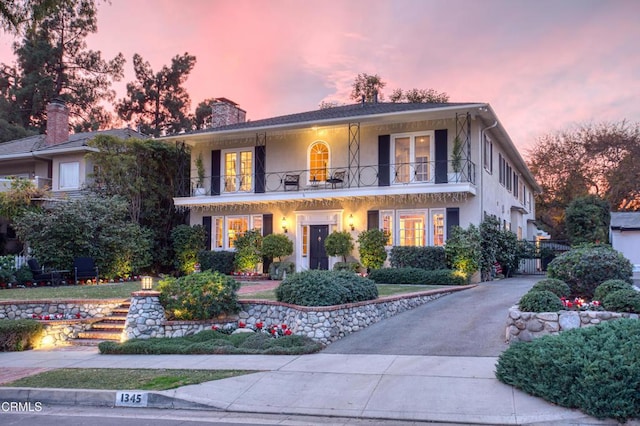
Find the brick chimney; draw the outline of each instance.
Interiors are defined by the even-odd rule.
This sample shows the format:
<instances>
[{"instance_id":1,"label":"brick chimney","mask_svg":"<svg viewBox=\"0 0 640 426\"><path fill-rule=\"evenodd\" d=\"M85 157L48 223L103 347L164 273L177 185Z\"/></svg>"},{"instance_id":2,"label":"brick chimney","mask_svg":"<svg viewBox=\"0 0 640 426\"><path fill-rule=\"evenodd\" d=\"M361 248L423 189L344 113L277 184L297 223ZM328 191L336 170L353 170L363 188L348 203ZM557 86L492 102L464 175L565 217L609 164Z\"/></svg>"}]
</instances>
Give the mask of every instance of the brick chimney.
<instances>
[{"instance_id":1,"label":"brick chimney","mask_svg":"<svg viewBox=\"0 0 640 426\"><path fill-rule=\"evenodd\" d=\"M238 107L238 104L226 98L216 98L214 103L211 105L212 111L212 128L246 122L246 111Z\"/></svg>"},{"instance_id":2,"label":"brick chimney","mask_svg":"<svg viewBox=\"0 0 640 426\"><path fill-rule=\"evenodd\" d=\"M69 110L66 106L64 101L60 99L53 99L47 106L47 118L45 142L46 146L51 146L66 142L69 138Z\"/></svg>"}]
</instances>

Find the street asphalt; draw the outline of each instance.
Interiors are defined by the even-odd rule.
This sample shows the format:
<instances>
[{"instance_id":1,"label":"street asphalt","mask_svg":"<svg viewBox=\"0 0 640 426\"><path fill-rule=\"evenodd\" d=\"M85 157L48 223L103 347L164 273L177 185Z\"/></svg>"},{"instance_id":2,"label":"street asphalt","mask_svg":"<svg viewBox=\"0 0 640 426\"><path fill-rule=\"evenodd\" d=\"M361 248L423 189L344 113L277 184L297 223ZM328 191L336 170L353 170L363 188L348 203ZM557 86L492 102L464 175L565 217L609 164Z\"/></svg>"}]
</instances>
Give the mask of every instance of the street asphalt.
<instances>
[{"instance_id":1,"label":"street asphalt","mask_svg":"<svg viewBox=\"0 0 640 426\"><path fill-rule=\"evenodd\" d=\"M348 336L317 354L297 356L241 355L100 355L96 349L35 350L23 352L0 353L1 368L146 368L240 369L261 370L257 373L164 391L112 390L107 391L15 388L0 387L0 402L41 402L45 408L66 405L108 407L122 405L123 393L141 396L140 403L131 407L199 409L241 413L267 413L271 415L307 415L311 424L316 424L312 416L318 416L318 424L328 424L326 418L336 417L336 424L344 424L343 418L369 419L373 422L394 419L414 424L418 422L435 422L459 424L524 425L616 425L615 421L594 419L577 410L562 408L503 384L495 378L496 357L505 349L504 338L507 311L536 280L529 278L513 278L479 285L472 289L454 293Z\"/></svg>"}]
</instances>

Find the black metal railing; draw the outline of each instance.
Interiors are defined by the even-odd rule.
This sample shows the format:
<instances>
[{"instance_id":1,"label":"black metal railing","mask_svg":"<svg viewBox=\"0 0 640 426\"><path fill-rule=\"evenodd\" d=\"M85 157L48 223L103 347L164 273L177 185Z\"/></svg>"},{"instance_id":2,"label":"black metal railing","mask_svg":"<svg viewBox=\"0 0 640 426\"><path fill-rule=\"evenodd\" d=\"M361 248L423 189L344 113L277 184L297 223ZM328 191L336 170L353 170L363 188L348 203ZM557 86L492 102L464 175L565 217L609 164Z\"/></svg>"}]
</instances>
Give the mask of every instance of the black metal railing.
<instances>
[{"instance_id":1,"label":"black metal railing","mask_svg":"<svg viewBox=\"0 0 640 426\"><path fill-rule=\"evenodd\" d=\"M304 169L268 172L261 176L253 174L235 174L216 176L206 176L201 182L196 178L191 178L192 195L202 195L265 192L266 193L296 191L313 191L327 189L360 188L402 185L427 185L465 183L475 184L476 167L472 161L463 162L456 172L451 166L451 162L422 161L424 162L398 163L386 165L368 165L355 168L343 167L312 169ZM220 188L212 188L212 183L219 184Z\"/></svg>"}]
</instances>

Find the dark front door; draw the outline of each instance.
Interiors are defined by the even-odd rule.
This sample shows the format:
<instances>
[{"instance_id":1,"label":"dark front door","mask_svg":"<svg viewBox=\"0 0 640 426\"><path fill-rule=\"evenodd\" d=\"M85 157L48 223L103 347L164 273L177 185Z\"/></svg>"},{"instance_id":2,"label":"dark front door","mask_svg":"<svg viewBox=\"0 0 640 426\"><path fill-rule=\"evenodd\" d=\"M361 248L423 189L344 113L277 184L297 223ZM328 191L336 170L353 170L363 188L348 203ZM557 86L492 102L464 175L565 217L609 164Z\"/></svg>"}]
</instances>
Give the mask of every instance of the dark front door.
<instances>
[{"instance_id":1,"label":"dark front door","mask_svg":"<svg viewBox=\"0 0 640 426\"><path fill-rule=\"evenodd\" d=\"M317 269L328 270L328 258L325 249L325 239L328 234L329 225L310 225L310 269Z\"/></svg>"}]
</instances>

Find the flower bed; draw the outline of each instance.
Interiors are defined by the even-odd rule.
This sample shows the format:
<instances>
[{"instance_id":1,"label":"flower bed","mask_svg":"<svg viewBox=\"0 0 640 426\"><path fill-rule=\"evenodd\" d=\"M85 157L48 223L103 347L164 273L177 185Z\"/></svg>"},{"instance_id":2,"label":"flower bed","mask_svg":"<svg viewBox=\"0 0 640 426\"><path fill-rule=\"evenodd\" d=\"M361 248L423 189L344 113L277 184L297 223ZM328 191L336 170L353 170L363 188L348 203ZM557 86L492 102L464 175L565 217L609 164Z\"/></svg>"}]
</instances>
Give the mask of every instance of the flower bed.
<instances>
[{"instance_id":1,"label":"flower bed","mask_svg":"<svg viewBox=\"0 0 640 426\"><path fill-rule=\"evenodd\" d=\"M516 341L529 341L542 336L550 334L557 334L563 331L571 329L585 327L620 318L626 318L639 319L639 314L613 312L593 310L565 310L557 312L521 312L517 305L509 309L505 336L507 342ZM572 306L575 307L575 301L571 301Z\"/></svg>"}]
</instances>

